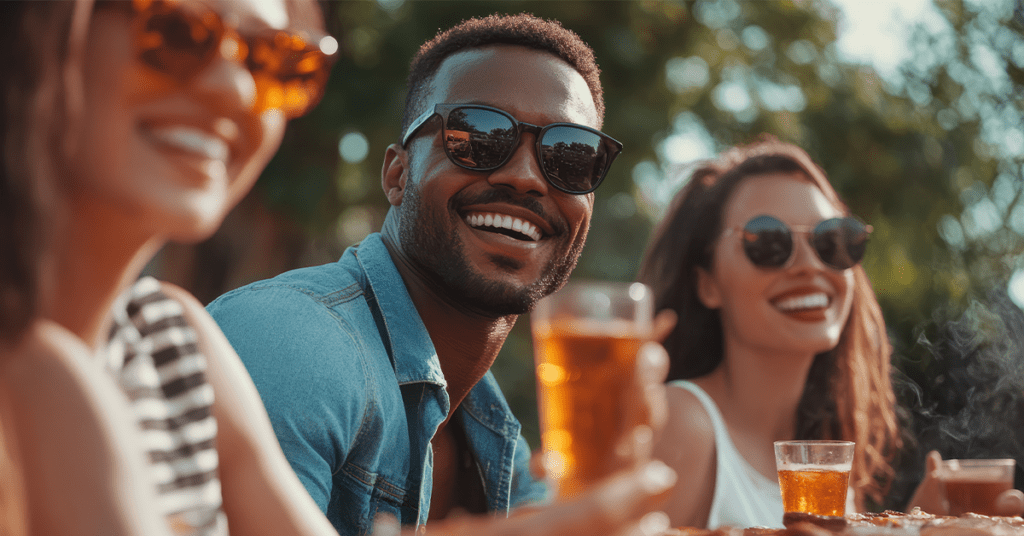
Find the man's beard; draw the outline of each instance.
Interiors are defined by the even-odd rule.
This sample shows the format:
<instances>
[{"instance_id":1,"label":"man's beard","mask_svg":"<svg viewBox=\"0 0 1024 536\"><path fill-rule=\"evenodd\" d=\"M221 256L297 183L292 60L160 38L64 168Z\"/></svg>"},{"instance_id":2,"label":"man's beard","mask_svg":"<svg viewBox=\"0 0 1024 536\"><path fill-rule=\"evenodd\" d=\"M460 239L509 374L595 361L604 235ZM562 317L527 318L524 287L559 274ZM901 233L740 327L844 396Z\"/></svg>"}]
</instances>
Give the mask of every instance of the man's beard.
<instances>
[{"instance_id":1,"label":"man's beard","mask_svg":"<svg viewBox=\"0 0 1024 536\"><path fill-rule=\"evenodd\" d=\"M491 279L471 266L464 251L465 246L454 231L460 223L458 213L445 207L430 207L424 205L417 181L408 180L400 208L401 216L399 234L402 248L410 259L418 265L440 291L451 300L484 315L496 317L529 313L539 299L556 291L564 285L575 266L584 244L584 236L572 244L565 255L555 255L547 262L538 281L522 285L496 278ZM510 272L522 268L522 263L509 257L490 256L494 272ZM495 194L507 202L522 205L511 193ZM560 234L565 234L569 231L563 227Z\"/></svg>"}]
</instances>

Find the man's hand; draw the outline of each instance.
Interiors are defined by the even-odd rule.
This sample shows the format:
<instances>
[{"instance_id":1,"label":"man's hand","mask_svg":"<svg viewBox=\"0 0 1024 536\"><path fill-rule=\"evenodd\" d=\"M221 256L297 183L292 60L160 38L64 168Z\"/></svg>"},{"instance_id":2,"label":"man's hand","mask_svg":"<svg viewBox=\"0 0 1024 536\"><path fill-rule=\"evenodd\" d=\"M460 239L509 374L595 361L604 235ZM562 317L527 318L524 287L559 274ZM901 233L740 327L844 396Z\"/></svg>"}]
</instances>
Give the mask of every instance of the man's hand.
<instances>
[{"instance_id":1,"label":"man's hand","mask_svg":"<svg viewBox=\"0 0 1024 536\"><path fill-rule=\"evenodd\" d=\"M676 473L662 462L651 460L654 433L663 427L668 415L664 381L669 367L668 352L658 343L675 327L676 313L668 311L657 314L651 341L643 346L637 355L633 386L620 402L625 408L620 437L615 452L607 454L615 457L621 470L596 484L577 497L549 505L523 508L507 519L479 516L463 517L430 523L425 530L427 535L461 536L558 536L568 534L623 536L655 536L668 529L668 517L657 509L676 481ZM413 536L411 528L401 532L394 518L380 520L375 526L374 536ZM537 477L544 470L536 454L531 464Z\"/></svg>"},{"instance_id":2,"label":"man's hand","mask_svg":"<svg viewBox=\"0 0 1024 536\"><path fill-rule=\"evenodd\" d=\"M936 451L932 451L927 454L924 478L917 488L907 508L909 510L916 506L926 512L936 515L949 515L950 510L943 483L940 478L940 470L942 463L942 456ZM1024 514L1024 494L1020 490L1012 489L999 495L995 505L997 516L1019 516Z\"/></svg>"},{"instance_id":3,"label":"man's hand","mask_svg":"<svg viewBox=\"0 0 1024 536\"><path fill-rule=\"evenodd\" d=\"M620 460L618 467L629 467L644 463L650 459L653 448L653 439L663 428L667 419L668 411L665 379L669 369L669 356L660 343L674 328L677 318L673 310L663 310L655 317L652 332L652 341L642 346L637 356L634 375L634 386L620 402L626 406L626 418L622 424L622 432L615 454Z\"/></svg>"}]
</instances>

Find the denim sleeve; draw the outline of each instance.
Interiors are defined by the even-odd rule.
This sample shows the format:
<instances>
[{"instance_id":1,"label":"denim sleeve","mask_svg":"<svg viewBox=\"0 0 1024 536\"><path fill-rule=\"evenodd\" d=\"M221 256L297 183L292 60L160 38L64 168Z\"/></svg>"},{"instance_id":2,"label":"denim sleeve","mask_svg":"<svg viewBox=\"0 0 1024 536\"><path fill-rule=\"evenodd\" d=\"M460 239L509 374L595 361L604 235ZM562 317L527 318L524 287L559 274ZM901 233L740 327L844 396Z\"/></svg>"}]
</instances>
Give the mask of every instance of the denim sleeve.
<instances>
[{"instance_id":1,"label":"denim sleeve","mask_svg":"<svg viewBox=\"0 0 1024 536\"><path fill-rule=\"evenodd\" d=\"M520 435L516 446L514 458L513 476L511 488L510 509L526 506L533 506L548 502L549 496L549 490L544 481L535 479L529 469L530 461L532 454L530 447L524 437Z\"/></svg>"},{"instance_id":2,"label":"denim sleeve","mask_svg":"<svg viewBox=\"0 0 1024 536\"><path fill-rule=\"evenodd\" d=\"M345 462L366 408L366 379L361 370L357 339L351 329L328 309L305 293L283 286L243 287L220 297L207 307L244 363L259 392L283 451L293 469L321 510L326 512L332 493L332 476Z\"/></svg>"}]
</instances>

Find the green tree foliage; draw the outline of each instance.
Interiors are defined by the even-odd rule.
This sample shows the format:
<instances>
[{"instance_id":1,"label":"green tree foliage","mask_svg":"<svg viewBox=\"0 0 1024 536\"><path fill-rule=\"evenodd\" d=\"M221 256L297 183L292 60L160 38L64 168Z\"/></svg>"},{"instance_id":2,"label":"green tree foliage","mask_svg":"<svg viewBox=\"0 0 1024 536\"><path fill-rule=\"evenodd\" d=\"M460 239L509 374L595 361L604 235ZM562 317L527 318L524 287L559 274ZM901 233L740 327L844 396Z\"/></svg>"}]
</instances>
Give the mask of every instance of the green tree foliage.
<instances>
[{"instance_id":1,"label":"green tree foliage","mask_svg":"<svg viewBox=\"0 0 1024 536\"><path fill-rule=\"evenodd\" d=\"M941 321L959 315L971 300L1005 285L1020 263L1024 225L1022 110L1024 106L1024 16L1019 0L942 0L940 24L913 29L913 57L892 80L884 80L869 67L842 62L836 47L838 11L825 0L751 1L723 0L679 1L377 1L328 2L328 25L343 49L322 104L311 114L292 122L282 147L253 192L212 241L193 248L169 248L154 267L210 299L232 287L296 266L333 261L343 248L379 227L388 206L379 186L379 168L385 148L399 138L407 65L419 44L467 17L524 11L559 20L593 45L602 69L608 110L604 130L624 143L625 149L597 194L592 229L576 277L628 280L634 276L651 227L684 179L688 162L768 133L806 148L825 169L852 211L875 227L865 264L884 311L897 352L895 362L906 377L925 387L921 401L947 368L935 368L933 346L918 344L919 337L942 338ZM527 322L520 322L495 369L533 444L538 440Z\"/></svg>"}]
</instances>

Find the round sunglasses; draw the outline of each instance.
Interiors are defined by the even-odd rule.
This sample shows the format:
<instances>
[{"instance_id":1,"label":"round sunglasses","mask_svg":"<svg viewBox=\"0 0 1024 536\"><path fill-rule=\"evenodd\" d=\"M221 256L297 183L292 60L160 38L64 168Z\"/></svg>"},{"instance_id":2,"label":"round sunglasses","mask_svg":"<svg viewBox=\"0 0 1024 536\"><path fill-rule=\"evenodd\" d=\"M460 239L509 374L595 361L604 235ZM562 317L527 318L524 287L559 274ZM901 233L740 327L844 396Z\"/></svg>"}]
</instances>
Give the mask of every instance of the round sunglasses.
<instances>
[{"instance_id":1,"label":"round sunglasses","mask_svg":"<svg viewBox=\"0 0 1024 536\"><path fill-rule=\"evenodd\" d=\"M133 0L131 4L135 15L133 23L134 41L141 62L153 70L184 83L202 71L220 54L233 60L243 62L255 81L256 96L253 108L257 113L272 109L281 109L289 119L302 115L310 110L321 98L339 44L332 36L270 29L244 35L226 23L218 12L201 3L170 0Z\"/></svg>"},{"instance_id":2,"label":"round sunglasses","mask_svg":"<svg viewBox=\"0 0 1024 536\"><path fill-rule=\"evenodd\" d=\"M465 104L436 104L433 108L414 120L402 140L403 148L425 123L436 115L442 119L442 136L446 155L452 163L465 169L480 171L496 170L508 162L518 146L523 132L533 133L536 138L536 153L544 178L555 188L568 194L586 194L595 190L604 178L612 162L622 149L622 144L596 129L573 123L552 123L542 127L518 121L509 113L489 106Z\"/></svg>"},{"instance_id":3,"label":"round sunglasses","mask_svg":"<svg viewBox=\"0 0 1024 536\"><path fill-rule=\"evenodd\" d=\"M854 217L833 218L822 221L813 227L788 226L777 218L766 215L760 215L751 219L741 228L727 228L726 232L741 232L744 251L749 260L757 267L769 269L783 268L792 261L794 249L793 234L807 234L809 243L821 261L830 268L837 270L846 270L858 264L862 259L865 252L867 241L872 228Z\"/></svg>"}]
</instances>

